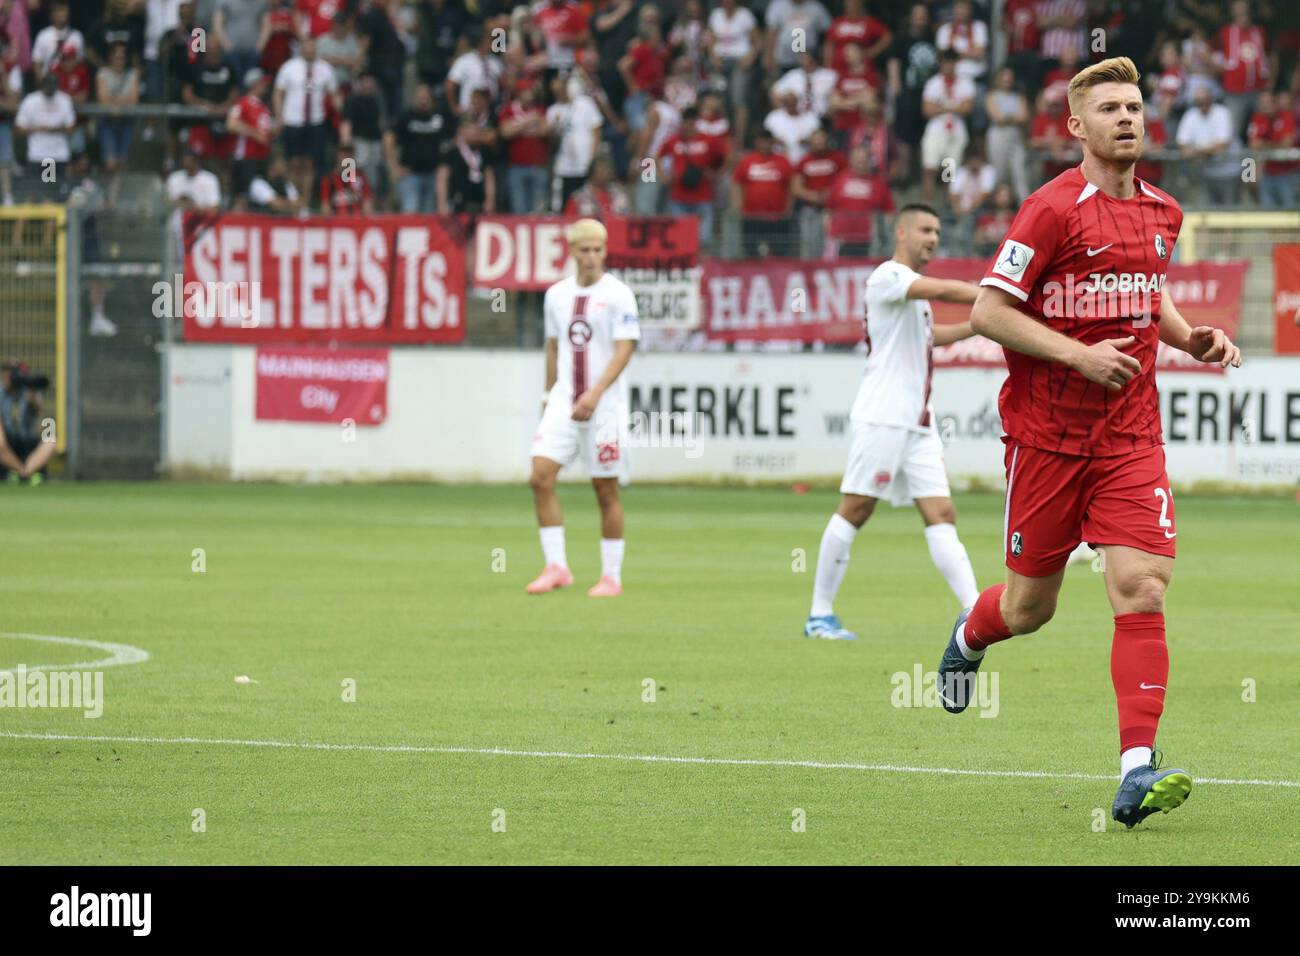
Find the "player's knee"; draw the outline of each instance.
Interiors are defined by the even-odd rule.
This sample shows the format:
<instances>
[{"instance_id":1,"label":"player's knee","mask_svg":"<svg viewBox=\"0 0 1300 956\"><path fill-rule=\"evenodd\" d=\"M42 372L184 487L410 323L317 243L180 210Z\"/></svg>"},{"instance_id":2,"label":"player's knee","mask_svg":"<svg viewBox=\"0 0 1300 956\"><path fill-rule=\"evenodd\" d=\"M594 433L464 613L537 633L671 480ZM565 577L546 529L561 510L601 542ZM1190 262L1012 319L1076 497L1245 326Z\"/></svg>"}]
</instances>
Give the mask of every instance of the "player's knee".
<instances>
[{"instance_id":1,"label":"player's knee","mask_svg":"<svg viewBox=\"0 0 1300 956\"><path fill-rule=\"evenodd\" d=\"M619 500L618 484L616 479L594 481L594 489L600 508L606 509L617 505Z\"/></svg>"},{"instance_id":2,"label":"player's knee","mask_svg":"<svg viewBox=\"0 0 1300 956\"><path fill-rule=\"evenodd\" d=\"M950 503L939 506L936 510L932 510L929 515L927 525L948 524L955 524L957 519L957 513L954 505Z\"/></svg>"},{"instance_id":3,"label":"player's knee","mask_svg":"<svg viewBox=\"0 0 1300 956\"><path fill-rule=\"evenodd\" d=\"M556 476L552 473L542 471L534 469L530 478L530 487L535 494L542 494L550 492L554 490L556 483Z\"/></svg>"},{"instance_id":4,"label":"player's knee","mask_svg":"<svg viewBox=\"0 0 1300 956\"><path fill-rule=\"evenodd\" d=\"M1163 613L1166 582L1156 575L1142 575L1130 578L1120 583L1117 587L1125 613Z\"/></svg>"},{"instance_id":5,"label":"player's knee","mask_svg":"<svg viewBox=\"0 0 1300 956\"><path fill-rule=\"evenodd\" d=\"M1054 597L1042 597L1028 596L1008 603L1004 613L1004 621L1014 634L1027 634L1037 631L1051 620L1056 610L1056 601Z\"/></svg>"}]
</instances>

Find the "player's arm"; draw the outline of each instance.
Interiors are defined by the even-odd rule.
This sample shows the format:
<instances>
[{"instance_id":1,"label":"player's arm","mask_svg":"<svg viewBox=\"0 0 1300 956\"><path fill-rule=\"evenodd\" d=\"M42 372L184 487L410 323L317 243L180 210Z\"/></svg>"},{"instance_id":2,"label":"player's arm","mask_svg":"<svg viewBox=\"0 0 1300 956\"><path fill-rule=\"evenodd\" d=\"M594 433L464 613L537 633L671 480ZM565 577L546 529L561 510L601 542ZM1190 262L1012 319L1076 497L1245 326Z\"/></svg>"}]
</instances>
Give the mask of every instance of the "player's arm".
<instances>
[{"instance_id":1,"label":"player's arm","mask_svg":"<svg viewBox=\"0 0 1300 956\"><path fill-rule=\"evenodd\" d=\"M934 300L960 304L974 304L980 291L978 286L963 281L941 279L922 276L914 280L907 289L906 298Z\"/></svg>"},{"instance_id":2,"label":"player's arm","mask_svg":"<svg viewBox=\"0 0 1300 956\"><path fill-rule=\"evenodd\" d=\"M1217 363L1222 367L1240 367L1242 360L1240 350L1222 330L1208 326L1192 327L1181 314L1169 295L1161 295L1159 330L1160 340L1166 344L1186 352L1205 364Z\"/></svg>"},{"instance_id":3,"label":"player's arm","mask_svg":"<svg viewBox=\"0 0 1300 956\"><path fill-rule=\"evenodd\" d=\"M636 339L618 339L615 343L614 353L599 381L580 396L573 404L572 419L579 421L589 420L595 412L601 397L623 371L629 363L636 344Z\"/></svg>"},{"instance_id":4,"label":"player's arm","mask_svg":"<svg viewBox=\"0 0 1300 956\"><path fill-rule=\"evenodd\" d=\"M933 346L944 346L971 337L975 334L969 321L957 323L935 324L933 328Z\"/></svg>"},{"instance_id":5,"label":"player's arm","mask_svg":"<svg viewBox=\"0 0 1300 956\"><path fill-rule=\"evenodd\" d=\"M1119 350L1135 342L1134 336L1101 341L1089 346L1062 334L1020 311L1016 297L996 286L982 286L971 313L972 330L1014 351L1067 366L1091 381L1116 392L1142 369L1139 361Z\"/></svg>"}]
</instances>

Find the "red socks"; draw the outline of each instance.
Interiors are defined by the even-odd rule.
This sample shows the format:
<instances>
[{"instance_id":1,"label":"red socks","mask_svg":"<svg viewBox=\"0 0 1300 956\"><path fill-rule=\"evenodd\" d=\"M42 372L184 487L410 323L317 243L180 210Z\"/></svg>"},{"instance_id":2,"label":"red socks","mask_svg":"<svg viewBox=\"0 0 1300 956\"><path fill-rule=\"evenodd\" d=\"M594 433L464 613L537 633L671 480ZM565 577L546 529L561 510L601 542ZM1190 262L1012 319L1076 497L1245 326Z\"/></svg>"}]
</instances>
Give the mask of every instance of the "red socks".
<instances>
[{"instance_id":1,"label":"red socks","mask_svg":"<svg viewBox=\"0 0 1300 956\"><path fill-rule=\"evenodd\" d=\"M981 651L991 644L1004 640L1012 636L1000 612L1000 599L1007 586L1005 583L989 587L980 594L967 620L964 631L964 636L967 647L974 651Z\"/></svg>"},{"instance_id":2,"label":"red socks","mask_svg":"<svg viewBox=\"0 0 1300 956\"><path fill-rule=\"evenodd\" d=\"M1169 671L1169 660L1166 640L1164 615L1160 613L1129 613L1114 616L1115 627L1111 660L1111 673L1117 699L1121 753L1133 747L1153 747L1158 724L1163 708Z\"/></svg>"}]
</instances>

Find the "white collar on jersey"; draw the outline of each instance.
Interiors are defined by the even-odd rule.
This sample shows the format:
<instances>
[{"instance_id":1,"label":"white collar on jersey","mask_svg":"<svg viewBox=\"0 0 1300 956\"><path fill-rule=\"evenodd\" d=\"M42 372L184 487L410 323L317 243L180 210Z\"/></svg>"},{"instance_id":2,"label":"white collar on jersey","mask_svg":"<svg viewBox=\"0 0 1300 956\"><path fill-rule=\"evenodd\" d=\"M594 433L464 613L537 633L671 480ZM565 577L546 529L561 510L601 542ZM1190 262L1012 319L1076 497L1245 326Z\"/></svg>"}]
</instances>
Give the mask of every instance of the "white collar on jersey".
<instances>
[{"instance_id":1,"label":"white collar on jersey","mask_svg":"<svg viewBox=\"0 0 1300 956\"><path fill-rule=\"evenodd\" d=\"M1094 184L1087 182L1084 188L1080 193L1076 201L1076 205L1080 204L1099 191L1099 187ZM1135 177L1135 181L1142 192L1164 204L1165 200L1148 188L1145 182Z\"/></svg>"}]
</instances>

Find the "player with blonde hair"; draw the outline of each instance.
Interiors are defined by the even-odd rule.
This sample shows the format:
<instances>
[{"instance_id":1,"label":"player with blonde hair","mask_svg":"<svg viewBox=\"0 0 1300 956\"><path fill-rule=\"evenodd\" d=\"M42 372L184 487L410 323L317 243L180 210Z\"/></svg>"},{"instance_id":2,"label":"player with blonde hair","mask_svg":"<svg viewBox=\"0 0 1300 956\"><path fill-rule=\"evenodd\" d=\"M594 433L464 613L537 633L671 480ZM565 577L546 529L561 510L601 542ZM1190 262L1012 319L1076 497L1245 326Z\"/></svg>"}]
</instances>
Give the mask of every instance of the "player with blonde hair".
<instances>
[{"instance_id":1,"label":"player with blonde hair","mask_svg":"<svg viewBox=\"0 0 1300 956\"><path fill-rule=\"evenodd\" d=\"M1104 583L1115 616L1110 669L1117 701L1121 771L1111 816L1130 828L1154 812L1170 812L1190 794L1192 778L1182 769L1161 770L1153 746L1170 676L1163 607L1173 568L1177 531L1173 497L1166 469L1155 369L1160 342L1207 364L1240 365L1240 352L1219 328L1190 326L1163 287L1184 215L1173 197L1134 176L1144 141L1144 103L1134 62L1119 56L1082 69L1068 85L1069 132L1082 143L1084 161L1041 187L1025 201L984 277L970 318L974 331L1004 345L1009 374L999 397L1007 477L1004 535L1007 581L981 592L973 608L959 615L938 668L943 706L954 714L965 709L982 658L993 643L1036 631L1053 618L1068 556L1082 539L1102 552ZM1062 674L1062 690L1081 686Z\"/></svg>"},{"instance_id":2,"label":"player with blonde hair","mask_svg":"<svg viewBox=\"0 0 1300 956\"><path fill-rule=\"evenodd\" d=\"M569 226L567 237L576 272L551 286L544 295L545 350L544 412L532 442L531 484L545 566L541 574L525 587L529 594L540 594L571 585L574 579L567 562L562 512L555 488L559 469L581 458L590 476L601 512L601 576L587 594L594 597L612 597L622 593L621 575L624 517L619 492L619 480L626 477L625 435L628 413L626 380L621 377L630 360L640 333L637 305L632 289L605 270L607 231L597 219L581 219Z\"/></svg>"}]
</instances>

